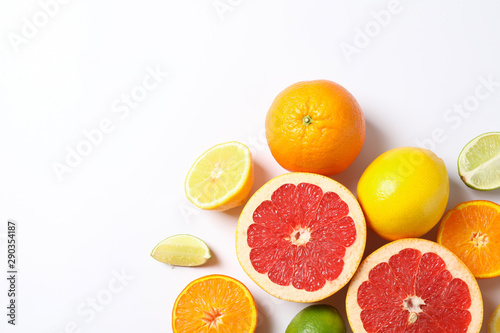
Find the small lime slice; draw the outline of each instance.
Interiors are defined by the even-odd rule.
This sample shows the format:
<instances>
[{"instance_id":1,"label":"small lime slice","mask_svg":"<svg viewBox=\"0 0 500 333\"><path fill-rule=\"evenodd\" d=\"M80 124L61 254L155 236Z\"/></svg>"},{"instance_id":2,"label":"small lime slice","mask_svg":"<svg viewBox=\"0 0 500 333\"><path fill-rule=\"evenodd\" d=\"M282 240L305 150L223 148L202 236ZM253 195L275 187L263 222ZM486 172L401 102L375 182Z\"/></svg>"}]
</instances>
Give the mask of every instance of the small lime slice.
<instances>
[{"instance_id":1,"label":"small lime slice","mask_svg":"<svg viewBox=\"0 0 500 333\"><path fill-rule=\"evenodd\" d=\"M461 152L458 159L458 169L460 177L465 184L473 189L486 191L495 189L500 187L500 132L490 132L479 135L468 143Z\"/></svg>"},{"instance_id":2,"label":"small lime slice","mask_svg":"<svg viewBox=\"0 0 500 333\"><path fill-rule=\"evenodd\" d=\"M196 237L185 234L181 234L168 237L157 245L153 250L151 254L152 257L157 260L164 263L175 266L198 266L204 264L211 256L210 250L204 241Z\"/></svg>"}]
</instances>

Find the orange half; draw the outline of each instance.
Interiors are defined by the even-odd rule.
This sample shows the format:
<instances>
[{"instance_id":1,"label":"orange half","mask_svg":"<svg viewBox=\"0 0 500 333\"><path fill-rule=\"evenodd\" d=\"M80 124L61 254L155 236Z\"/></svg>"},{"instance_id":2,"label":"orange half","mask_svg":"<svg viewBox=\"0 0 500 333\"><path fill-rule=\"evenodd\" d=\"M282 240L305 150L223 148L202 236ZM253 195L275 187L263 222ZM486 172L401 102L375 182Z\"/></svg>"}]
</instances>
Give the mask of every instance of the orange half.
<instances>
[{"instance_id":1,"label":"orange half","mask_svg":"<svg viewBox=\"0 0 500 333\"><path fill-rule=\"evenodd\" d=\"M255 301L249 290L239 281L231 277L223 275L209 275L197 279L188 284L176 299L173 310L172 317L172 325L174 333L232 333L236 332L243 333L250 333L254 332L257 324L257 313Z\"/></svg>"},{"instance_id":2,"label":"orange half","mask_svg":"<svg viewBox=\"0 0 500 333\"><path fill-rule=\"evenodd\" d=\"M437 242L446 247L458 256L468 267L476 278L482 279L495 277L500 275L500 205L490 201L480 200L469 201L458 204L455 208L448 211L444 216L440 224L437 237Z\"/></svg>"}]
</instances>

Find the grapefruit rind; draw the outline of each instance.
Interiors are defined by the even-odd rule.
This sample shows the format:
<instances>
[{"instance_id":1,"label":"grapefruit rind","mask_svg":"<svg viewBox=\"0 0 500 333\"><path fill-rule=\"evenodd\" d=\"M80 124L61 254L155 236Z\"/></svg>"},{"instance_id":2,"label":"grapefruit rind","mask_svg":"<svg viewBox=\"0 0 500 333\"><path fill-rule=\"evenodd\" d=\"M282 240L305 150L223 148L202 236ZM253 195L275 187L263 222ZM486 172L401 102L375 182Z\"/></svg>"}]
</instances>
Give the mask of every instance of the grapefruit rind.
<instances>
[{"instance_id":1,"label":"grapefruit rind","mask_svg":"<svg viewBox=\"0 0 500 333\"><path fill-rule=\"evenodd\" d=\"M236 237L236 246L238 261L249 277L266 292L278 298L289 301L304 303L316 302L330 296L346 285L354 274L363 256L366 240L366 224L362 210L353 194L343 185L328 177L311 173L293 172L275 177L262 186L249 200L243 209L237 224ZM332 281L327 280L325 285L320 289L315 291L307 291L297 289L291 285L285 286L278 285L271 281L267 275L257 272L250 261L250 248L247 244L247 229L253 223L252 214L263 201L270 200L271 196L276 189L285 184L292 184L297 185L301 183L308 183L318 185L324 193L331 191L337 193L340 197L349 207L348 215L353 219L356 229L356 240L351 246L346 248L344 259L344 266L342 272L338 278Z\"/></svg>"},{"instance_id":2,"label":"grapefruit rind","mask_svg":"<svg viewBox=\"0 0 500 333\"><path fill-rule=\"evenodd\" d=\"M481 328L483 317L483 305L481 293L476 280L466 265L453 253L443 246L429 240L413 238L407 238L394 241L383 246L375 251L364 259L351 281L347 292L346 303L347 318L354 333L362 332L366 332L360 317L362 309L358 304L357 299L358 290L362 283L367 280L370 272L377 264L384 262L388 262L391 257L404 249L410 248L418 250L423 253L431 252L436 254L442 258L446 263L446 269L451 273L453 277L461 279L468 285L472 303L469 309L471 314L472 320L468 328L467 333L478 333Z\"/></svg>"}]
</instances>

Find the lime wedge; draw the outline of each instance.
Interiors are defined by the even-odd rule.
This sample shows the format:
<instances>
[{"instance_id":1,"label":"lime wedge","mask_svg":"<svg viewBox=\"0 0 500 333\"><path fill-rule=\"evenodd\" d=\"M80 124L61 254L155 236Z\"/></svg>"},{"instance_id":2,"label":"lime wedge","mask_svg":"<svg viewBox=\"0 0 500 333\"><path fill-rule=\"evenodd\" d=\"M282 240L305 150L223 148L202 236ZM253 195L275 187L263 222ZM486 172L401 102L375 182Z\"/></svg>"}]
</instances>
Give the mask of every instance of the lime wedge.
<instances>
[{"instance_id":1,"label":"lime wedge","mask_svg":"<svg viewBox=\"0 0 500 333\"><path fill-rule=\"evenodd\" d=\"M461 152L458 159L458 169L460 177L465 184L473 189L485 191L495 189L500 187L500 132L490 132L479 135L468 143Z\"/></svg>"},{"instance_id":2,"label":"lime wedge","mask_svg":"<svg viewBox=\"0 0 500 333\"><path fill-rule=\"evenodd\" d=\"M210 250L204 241L198 238L187 234L181 234L168 237L157 245L153 250L151 254L152 257L157 260L164 263L175 266L198 266L204 264L211 256Z\"/></svg>"}]
</instances>

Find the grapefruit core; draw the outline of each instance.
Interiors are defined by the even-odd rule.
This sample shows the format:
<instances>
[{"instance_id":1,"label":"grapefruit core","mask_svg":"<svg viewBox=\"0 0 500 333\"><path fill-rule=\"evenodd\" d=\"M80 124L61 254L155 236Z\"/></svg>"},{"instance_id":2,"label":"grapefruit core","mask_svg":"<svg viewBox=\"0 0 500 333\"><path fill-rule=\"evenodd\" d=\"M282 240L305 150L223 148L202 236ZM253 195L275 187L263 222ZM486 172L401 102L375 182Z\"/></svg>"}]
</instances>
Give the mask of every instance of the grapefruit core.
<instances>
[{"instance_id":1,"label":"grapefruit core","mask_svg":"<svg viewBox=\"0 0 500 333\"><path fill-rule=\"evenodd\" d=\"M236 249L239 262L250 278L269 294L285 300L299 302L314 302L328 297L344 286L352 277L362 258L366 239L366 226L364 217L358 202L349 190L339 183L328 177L310 173L288 173L272 179L258 190L248 201L239 218L236 234Z\"/></svg>"},{"instance_id":2,"label":"grapefruit core","mask_svg":"<svg viewBox=\"0 0 500 333\"><path fill-rule=\"evenodd\" d=\"M380 248L367 257L359 267L351 282L347 293L346 302L347 315L353 332L457 332L479 332L482 324L483 312L482 298L475 278L463 262L450 251L437 243L421 239L410 238L392 242Z\"/></svg>"}]
</instances>

